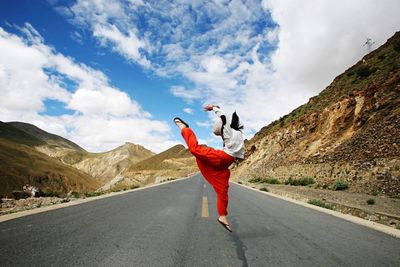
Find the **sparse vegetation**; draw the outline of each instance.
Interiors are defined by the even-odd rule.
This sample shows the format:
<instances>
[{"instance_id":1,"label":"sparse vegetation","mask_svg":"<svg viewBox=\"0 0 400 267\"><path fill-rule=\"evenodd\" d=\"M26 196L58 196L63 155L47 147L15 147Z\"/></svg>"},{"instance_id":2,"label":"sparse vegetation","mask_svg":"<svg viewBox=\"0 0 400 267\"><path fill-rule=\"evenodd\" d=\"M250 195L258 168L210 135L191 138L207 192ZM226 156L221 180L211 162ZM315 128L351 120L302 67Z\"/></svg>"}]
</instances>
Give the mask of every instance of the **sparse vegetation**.
<instances>
[{"instance_id":1,"label":"sparse vegetation","mask_svg":"<svg viewBox=\"0 0 400 267\"><path fill-rule=\"evenodd\" d=\"M44 192L40 191L42 192L39 192L39 196L44 197L60 197L60 196L62 193L54 191L50 189L49 189Z\"/></svg>"},{"instance_id":2,"label":"sparse vegetation","mask_svg":"<svg viewBox=\"0 0 400 267\"><path fill-rule=\"evenodd\" d=\"M77 163L83 160L85 158L83 157L88 157L89 152L88 154L86 151L72 151L62 157L62 160L64 163L72 165Z\"/></svg>"},{"instance_id":3,"label":"sparse vegetation","mask_svg":"<svg viewBox=\"0 0 400 267\"><path fill-rule=\"evenodd\" d=\"M114 192L119 192L123 190L122 188L114 187L109 191Z\"/></svg>"},{"instance_id":4,"label":"sparse vegetation","mask_svg":"<svg viewBox=\"0 0 400 267\"><path fill-rule=\"evenodd\" d=\"M270 178L272 179L267 179L266 178L265 183L272 184L280 184L280 181L279 180L275 178Z\"/></svg>"},{"instance_id":5,"label":"sparse vegetation","mask_svg":"<svg viewBox=\"0 0 400 267\"><path fill-rule=\"evenodd\" d=\"M393 46L394 50L400 52L400 40L396 40L398 41L394 42Z\"/></svg>"},{"instance_id":6,"label":"sparse vegetation","mask_svg":"<svg viewBox=\"0 0 400 267\"><path fill-rule=\"evenodd\" d=\"M348 188L348 186L347 182L346 182L342 180L339 180L335 182L332 189L335 191L342 190L344 190Z\"/></svg>"},{"instance_id":7,"label":"sparse vegetation","mask_svg":"<svg viewBox=\"0 0 400 267\"><path fill-rule=\"evenodd\" d=\"M72 196L75 198L80 198L81 197L81 193L77 192L72 192L71 195Z\"/></svg>"},{"instance_id":8,"label":"sparse vegetation","mask_svg":"<svg viewBox=\"0 0 400 267\"><path fill-rule=\"evenodd\" d=\"M253 178L248 181L251 183L259 183L261 180L261 178Z\"/></svg>"},{"instance_id":9,"label":"sparse vegetation","mask_svg":"<svg viewBox=\"0 0 400 267\"><path fill-rule=\"evenodd\" d=\"M312 199L308 201L309 204L317 206L328 209L333 210L333 206L332 205L325 202L321 200L317 199Z\"/></svg>"},{"instance_id":10,"label":"sparse vegetation","mask_svg":"<svg viewBox=\"0 0 400 267\"><path fill-rule=\"evenodd\" d=\"M129 185L122 183L123 184L119 183L115 185L108 191L115 192L119 192L128 190L133 189L139 188L141 186L134 184L129 186Z\"/></svg>"},{"instance_id":11,"label":"sparse vegetation","mask_svg":"<svg viewBox=\"0 0 400 267\"><path fill-rule=\"evenodd\" d=\"M306 177L299 179L294 179L291 177L285 181L285 185L301 186L305 186L310 185L315 183L314 178L310 177Z\"/></svg>"},{"instance_id":12,"label":"sparse vegetation","mask_svg":"<svg viewBox=\"0 0 400 267\"><path fill-rule=\"evenodd\" d=\"M105 192L103 191L96 191L94 192L88 192L84 193L85 197L94 197L99 196L105 194Z\"/></svg>"},{"instance_id":13,"label":"sparse vegetation","mask_svg":"<svg viewBox=\"0 0 400 267\"><path fill-rule=\"evenodd\" d=\"M379 60L383 60L387 57L383 54L382 54L378 56L378 57Z\"/></svg>"},{"instance_id":14,"label":"sparse vegetation","mask_svg":"<svg viewBox=\"0 0 400 267\"><path fill-rule=\"evenodd\" d=\"M65 198L61 200L61 203L65 203L70 202L70 199L66 198Z\"/></svg>"},{"instance_id":15,"label":"sparse vegetation","mask_svg":"<svg viewBox=\"0 0 400 267\"><path fill-rule=\"evenodd\" d=\"M280 184L280 181L278 179L274 178L269 178L265 179L257 177L257 178L250 179L249 182L254 183L259 183L276 184Z\"/></svg>"},{"instance_id":16,"label":"sparse vegetation","mask_svg":"<svg viewBox=\"0 0 400 267\"><path fill-rule=\"evenodd\" d=\"M368 205L374 205L375 204L375 200L371 198L366 201Z\"/></svg>"},{"instance_id":17,"label":"sparse vegetation","mask_svg":"<svg viewBox=\"0 0 400 267\"><path fill-rule=\"evenodd\" d=\"M370 67L367 65L360 65L355 71L357 75L358 76L363 78L367 77L373 73L378 69L374 67Z\"/></svg>"}]
</instances>

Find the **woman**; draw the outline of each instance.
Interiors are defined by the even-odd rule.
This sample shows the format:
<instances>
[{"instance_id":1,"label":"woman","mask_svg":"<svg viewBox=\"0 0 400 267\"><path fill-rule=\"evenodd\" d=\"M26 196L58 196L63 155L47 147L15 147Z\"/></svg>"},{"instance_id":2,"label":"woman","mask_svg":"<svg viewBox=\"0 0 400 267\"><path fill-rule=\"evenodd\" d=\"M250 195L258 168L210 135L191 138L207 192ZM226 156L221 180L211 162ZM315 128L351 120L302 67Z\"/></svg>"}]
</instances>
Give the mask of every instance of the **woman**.
<instances>
[{"instance_id":1,"label":"woman","mask_svg":"<svg viewBox=\"0 0 400 267\"><path fill-rule=\"evenodd\" d=\"M244 143L242 133L239 129L243 129L243 124L241 126L235 113L230 125L227 122L226 114L216 105L209 104L204 107L204 111L214 111L218 117L213 126L213 133L218 136L222 137L224 145L223 149L219 150L212 148L199 145L196 137L194 133L184 121L178 117L174 119L175 124L181 129L181 133L190 151L195 157L200 171L204 177L213 187L217 195L217 209L219 217L218 222L225 227L228 231L233 232L227 220L228 195L230 171L229 167L235 160L244 158Z\"/></svg>"}]
</instances>

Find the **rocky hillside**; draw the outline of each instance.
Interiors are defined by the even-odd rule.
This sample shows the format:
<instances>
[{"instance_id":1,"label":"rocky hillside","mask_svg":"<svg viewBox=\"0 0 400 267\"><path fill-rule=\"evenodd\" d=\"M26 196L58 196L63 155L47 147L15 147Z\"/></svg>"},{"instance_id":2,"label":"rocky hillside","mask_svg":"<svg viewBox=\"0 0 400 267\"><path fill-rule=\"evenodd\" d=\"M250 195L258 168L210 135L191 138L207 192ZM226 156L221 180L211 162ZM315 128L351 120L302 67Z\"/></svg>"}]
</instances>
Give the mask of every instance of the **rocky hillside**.
<instances>
[{"instance_id":1,"label":"rocky hillside","mask_svg":"<svg viewBox=\"0 0 400 267\"><path fill-rule=\"evenodd\" d=\"M399 198L400 194L400 33L398 32L382 46L366 56L356 64L337 77L324 91L287 115L263 128L250 140L246 143L246 159L233 169L234 178L243 180L255 177L266 178L276 178L282 181L290 177L295 178L313 177L319 186L329 189L337 179L347 181L350 191L386 195Z\"/></svg>"},{"instance_id":2,"label":"rocky hillside","mask_svg":"<svg viewBox=\"0 0 400 267\"><path fill-rule=\"evenodd\" d=\"M29 135L27 139L31 146L35 148L36 150L59 160L63 163L71 166L88 174L104 183L108 182L129 166L139 161L154 155L154 153L139 145L127 143L113 150L102 153L92 153L88 152L76 144L62 137L46 132L31 124L19 122L10 122L5 124L15 127L22 132ZM15 142L21 142L21 138Z\"/></svg>"},{"instance_id":3,"label":"rocky hillside","mask_svg":"<svg viewBox=\"0 0 400 267\"><path fill-rule=\"evenodd\" d=\"M60 158L62 162L70 165L89 174L95 178L107 183L135 163L150 157L156 154L141 146L130 143L125 143L125 144L113 150L102 153L89 153L71 152Z\"/></svg>"},{"instance_id":4,"label":"rocky hillside","mask_svg":"<svg viewBox=\"0 0 400 267\"><path fill-rule=\"evenodd\" d=\"M100 186L100 182L94 179L89 175L69 166L67 166L59 161L35 150L33 146L44 145L44 141L7 123L0 122L0 195L5 196L11 196L12 190L21 190L23 185L28 184L34 185L45 191L49 190L66 193L72 190L81 192L94 191Z\"/></svg>"},{"instance_id":5,"label":"rocky hillside","mask_svg":"<svg viewBox=\"0 0 400 267\"><path fill-rule=\"evenodd\" d=\"M176 145L176 146L133 165L123 173L123 179L121 179L120 183L128 185L136 184L137 185L143 185L162 182L169 179L173 179L190 175L198 171L195 159L183 145Z\"/></svg>"},{"instance_id":6,"label":"rocky hillside","mask_svg":"<svg viewBox=\"0 0 400 267\"><path fill-rule=\"evenodd\" d=\"M57 151L57 148L61 148L79 151L84 151L84 149L69 140L54 134L49 133L31 124L20 122L9 122L7 124L12 126L42 141L42 146L47 146L54 149L54 151Z\"/></svg>"},{"instance_id":7,"label":"rocky hillside","mask_svg":"<svg viewBox=\"0 0 400 267\"><path fill-rule=\"evenodd\" d=\"M26 183L31 183L36 184L35 180L41 180L37 177L48 177L38 184L39 188L45 188L49 183L49 188L53 190L62 191L72 189L81 191L94 190L111 181L123 171L135 163L154 155L154 153L138 145L127 143L113 150L103 153L92 153L88 152L76 144L62 137L46 132L31 124L19 122L0 122L0 139L2 142L2 148L0 155L2 159L1 169L2 189L0 194L9 193L13 190L20 189ZM60 178L65 185L55 186ZM86 187L81 183L85 180L87 180ZM73 179L66 183L65 179ZM36 165L38 162L42 162L43 164ZM80 182L76 181L82 177ZM48 179L54 181L50 183Z\"/></svg>"}]
</instances>

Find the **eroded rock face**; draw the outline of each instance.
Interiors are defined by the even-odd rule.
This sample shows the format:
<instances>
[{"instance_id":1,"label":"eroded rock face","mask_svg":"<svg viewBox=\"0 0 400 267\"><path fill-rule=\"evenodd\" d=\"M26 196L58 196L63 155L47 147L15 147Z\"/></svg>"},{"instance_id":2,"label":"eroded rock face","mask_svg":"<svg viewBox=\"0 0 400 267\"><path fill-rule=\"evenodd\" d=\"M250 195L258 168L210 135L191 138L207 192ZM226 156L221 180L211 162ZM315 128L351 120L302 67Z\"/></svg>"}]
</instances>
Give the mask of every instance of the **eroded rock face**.
<instances>
[{"instance_id":1,"label":"eroded rock face","mask_svg":"<svg viewBox=\"0 0 400 267\"><path fill-rule=\"evenodd\" d=\"M400 36L398 32L386 45L367 56L365 62L360 62L340 76L318 96L311 98L309 102L277 121L265 127L246 143L246 159L233 169L233 176L237 179L248 179L252 177L278 178L282 180L290 178L314 177L319 184L330 184L337 180L344 180L348 182L351 190L358 192L379 193L400 198L400 59L399 52L392 47L394 42L400 43ZM357 70L363 67L374 68L375 72L366 78L357 76Z\"/></svg>"},{"instance_id":2,"label":"eroded rock face","mask_svg":"<svg viewBox=\"0 0 400 267\"><path fill-rule=\"evenodd\" d=\"M63 163L71 166L90 175L91 176L104 183L108 183L109 182L119 175L133 164L139 161L154 155L154 153L141 146L130 143L125 143L125 144L113 150L102 153L91 153L80 150L72 150L68 148L63 148L45 145L36 147L36 149L52 157L56 157Z\"/></svg>"}]
</instances>

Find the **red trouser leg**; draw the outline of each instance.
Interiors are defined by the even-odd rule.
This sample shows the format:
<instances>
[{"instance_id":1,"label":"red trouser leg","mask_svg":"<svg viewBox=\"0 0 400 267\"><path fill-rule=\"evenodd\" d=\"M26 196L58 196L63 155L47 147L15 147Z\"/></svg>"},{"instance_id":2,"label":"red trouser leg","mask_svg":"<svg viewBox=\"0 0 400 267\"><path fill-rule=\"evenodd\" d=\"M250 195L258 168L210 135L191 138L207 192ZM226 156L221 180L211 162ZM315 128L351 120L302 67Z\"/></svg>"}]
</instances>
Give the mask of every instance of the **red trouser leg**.
<instances>
[{"instance_id":1,"label":"red trouser leg","mask_svg":"<svg viewBox=\"0 0 400 267\"><path fill-rule=\"evenodd\" d=\"M234 158L223 151L199 145L196 137L193 131L189 128L184 128L182 131L182 135L191 153L196 157L196 161L200 171L205 178L213 187L217 195L217 209L219 215L227 215L227 208L229 199L228 194L230 172L228 168L233 162Z\"/></svg>"}]
</instances>

